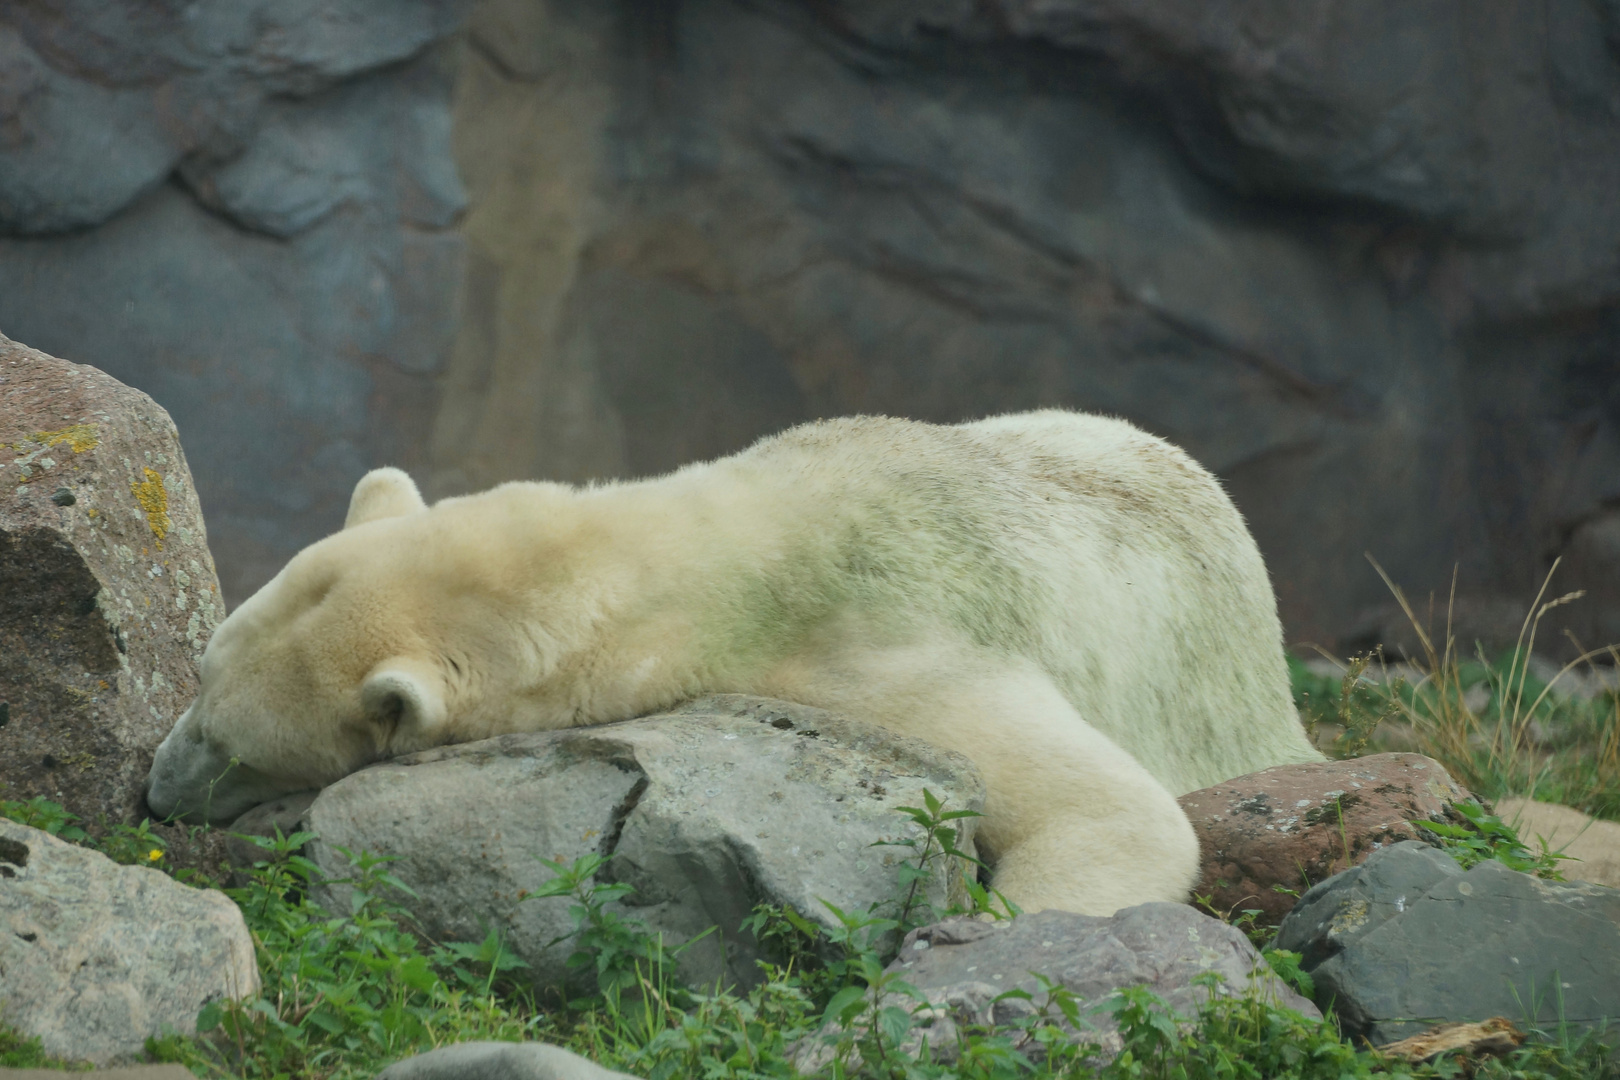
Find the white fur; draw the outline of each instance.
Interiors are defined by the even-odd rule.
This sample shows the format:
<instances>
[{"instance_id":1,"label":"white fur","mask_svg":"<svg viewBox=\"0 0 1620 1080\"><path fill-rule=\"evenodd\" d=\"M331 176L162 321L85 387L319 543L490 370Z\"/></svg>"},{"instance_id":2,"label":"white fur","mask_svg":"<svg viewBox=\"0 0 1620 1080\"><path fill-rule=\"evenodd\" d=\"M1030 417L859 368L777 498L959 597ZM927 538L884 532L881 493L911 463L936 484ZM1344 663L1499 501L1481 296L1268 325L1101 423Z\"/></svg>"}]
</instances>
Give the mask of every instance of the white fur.
<instances>
[{"instance_id":1,"label":"white fur","mask_svg":"<svg viewBox=\"0 0 1620 1080\"><path fill-rule=\"evenodd\" d=\"M1119 420L1048 410L946 427L875 417L799 426L737 455L652 480L582 488L521 482L428 508L397 469L371 474L357 488L348 529L308 548L222 625L205 656L202 693L159 751L148 796L156 810L202 812L205 772L232 756L241 764L211 789L209 814L225 819L278 785L286 790L325 784L377 758L434 744L625 719L707 692L761 693L826 707L960 752L977 762L989 785L982 845L996 862L995 884L1022 906L1100 913L1147 900L1183 900L1197 873L1197 840L1173 796L1272 765L1316 759L1292 709L1272 591L1254 541L1216 481L1181 451Z\"/></svg>"}]
</instances>

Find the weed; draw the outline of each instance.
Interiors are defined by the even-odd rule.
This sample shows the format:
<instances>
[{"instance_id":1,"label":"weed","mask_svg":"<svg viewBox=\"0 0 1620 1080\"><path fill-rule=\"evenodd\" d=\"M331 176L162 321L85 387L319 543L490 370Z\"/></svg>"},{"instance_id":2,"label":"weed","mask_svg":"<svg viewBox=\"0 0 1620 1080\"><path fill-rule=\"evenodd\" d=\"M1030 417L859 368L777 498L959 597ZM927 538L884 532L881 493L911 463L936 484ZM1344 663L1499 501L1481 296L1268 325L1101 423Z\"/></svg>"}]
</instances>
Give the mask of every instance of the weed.
<instances>
[{"instance_id":1,"label":"weed","mask_svg":"<svg viewBox=\"0 0 1620 1080\"><path fill-rule=\"evenodd\" d=\"M364 854L353 856L351 913L333 916L308 899L309 887L318 880L315 864L296 853L312 834L278 835L273 838L248 838L266 850L245 888L226 891L243 911L257 948L263 986L257 999L211 1003L199 1014L196 1038L173 1036L148 1041L153 1058L184 1063L200 1076L368 1078L389 1061L451 1040L532 1038L542 1025L530 1002L507 1002L491 991L500 975L522 965L492 936L480 945L429 946L405 929L404 912L382 899L385 890L409 891L386 870L387 860Z\"/></svg>"},{"instance_id":2,"label":"weed","mask_svg":"<svg viewBox=\"0 0 1620 1080\"><path fill-rule=\"evenodd\" d=\"M633 893L631 885L598 883L595 879L607 860L598 854L587 854L567 863L538 858L555 876L523 900L567 896L575 902L568 908L575 930L547 944L554 944L574 936L579 948L566 960L566 968L575 972L591 971L599 998L617 1009L625 991L638 989L646 978L667 986L666 974L673 974L679 955L714 928L691 939L676 948L666 948L661 937L649 933L644 923L606 910L604 905ZM588 1001L572 1003L576 1008L586 1006Z\"/></svg>"},{"instance_id":3,"label":"weed","mask_svg":"<svg viewBox=\"0 0 1620 1080\"><path fill-rule=\"evenodd\" d=\"M0 1023L0 1069L52 1069L62 1071L86 1071L93 1067L87 1063L67 1061L55 1058L46 1053L39 1039L27 1036Z\"/></svg>"},{"instance_id":4,"label":"weed","mask_svg":"<svg viewBox=\"0 0 1620 1080\"><path fill-rule=\"evenodd\" d=\"M1589 700L1553 692L1576 669L1605 657L1620 665L1620 649L1613 646L1587 651L1543 680L1530 663L1541 620L1550 611L1581 596L1575 592L1543 602L1552 578L1551 571L1526 616L1514 647L1493 658L1478 650L1468 656L1451 633L1449 603L1445 634L1437 641L1421 621L1400 587L1372 561L1414 627L1422 654L1393 674L1377 653L1352 660L1340 679L1314 674L1298 659L1290 659L1296 701L1313 731L1325 724L1344 729L1329 747L1336 756L1352 756L1381 747L1380 727L1409 729L1413 748L1439 760L1461 784L1486 800L1519 794L1579 808L1595 816L1620 819L1620 692L1612 687Z\"/></svg>"},{"instance_id":5,"label":"weed","mask_svg":"<svg viewBox=\"0 0 1620 1080\"><path fill-rule=\"evenodd\" d=\"M88 834L75 823L80 819L60 805L41 796L36 796L27 800L0 800L0 815L24 825L40 830L66 841L80 843L90 840Z\"/></svg>"},{"instance_id":6,"label":"weed","mask_svg":"<svg viewBox=\"0 0 1620 1080\"><path fill-rule=\"evenodd\" d=\"M1514 870L1553 880L1563 880L1557 864L1571 858L1542 846L1538 852L1530 851L1511 826L1474 803L1458 803L1450 808L1461 818L1461 823L1416 820L1413 824L1437 837L1439 843L1465 870L1484 861L1496 860Z\"/></svg>"}]
</instances>

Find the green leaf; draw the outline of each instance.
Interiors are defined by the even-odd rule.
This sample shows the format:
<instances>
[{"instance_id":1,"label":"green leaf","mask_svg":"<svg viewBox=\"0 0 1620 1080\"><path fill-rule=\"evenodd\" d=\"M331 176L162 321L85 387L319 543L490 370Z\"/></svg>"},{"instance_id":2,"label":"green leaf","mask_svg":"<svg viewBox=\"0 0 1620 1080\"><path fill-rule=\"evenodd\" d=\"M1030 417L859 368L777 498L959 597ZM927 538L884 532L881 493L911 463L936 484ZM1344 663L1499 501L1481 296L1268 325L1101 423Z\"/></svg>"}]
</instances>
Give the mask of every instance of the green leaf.
<instances>
[{"instance_id":1,"label":"green leaf","mask_svg":"<svg viewBox=\"0 0 1620 1080\"><path fill-rule=\"evenodd\" d=\"M835 993L823 1013L821 1024L825 1027L835 1022L847 1025L864 1009L866 994L865 987L847 986Z\"/></svg>"}]
</instances>

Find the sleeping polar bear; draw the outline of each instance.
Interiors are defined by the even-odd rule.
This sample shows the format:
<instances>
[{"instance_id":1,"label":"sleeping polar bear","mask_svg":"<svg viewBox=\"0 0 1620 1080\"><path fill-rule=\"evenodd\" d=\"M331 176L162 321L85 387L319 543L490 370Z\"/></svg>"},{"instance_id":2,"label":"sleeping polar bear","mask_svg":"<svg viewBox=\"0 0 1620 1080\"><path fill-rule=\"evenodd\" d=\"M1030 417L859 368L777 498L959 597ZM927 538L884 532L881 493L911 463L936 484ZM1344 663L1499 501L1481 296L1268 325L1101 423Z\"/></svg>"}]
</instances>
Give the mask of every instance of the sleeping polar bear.
<instances>
[{"instance_id":1,"label":"sleeping polar bear","mask_svg":"<svg viewBox=\"0 0 1620 1080\"><path fill-rule=\"evenodd\" d=\"M748 692L821 706L964 754L979 766L989 791L978 839L1000 890L1024 908L1107 914L1127 904L1184 899L1198 872L1198 844L1175 795L1279 763L1316 760L1291 703L1274 597L1257 547L1216 480L1180 450L1117 419L1048 410L947 427L885 418L847 418L799 426L733 456L650 480L584 487L519 482L427 507L404 472L380 468L358 483L344 530L304 550L220 626L203 658L200 694L158 749L147 796L155 812L221 821L278 794L324 785L377 760L434 745L633 718L703 693Z\"/></svg>"}]
</instances>

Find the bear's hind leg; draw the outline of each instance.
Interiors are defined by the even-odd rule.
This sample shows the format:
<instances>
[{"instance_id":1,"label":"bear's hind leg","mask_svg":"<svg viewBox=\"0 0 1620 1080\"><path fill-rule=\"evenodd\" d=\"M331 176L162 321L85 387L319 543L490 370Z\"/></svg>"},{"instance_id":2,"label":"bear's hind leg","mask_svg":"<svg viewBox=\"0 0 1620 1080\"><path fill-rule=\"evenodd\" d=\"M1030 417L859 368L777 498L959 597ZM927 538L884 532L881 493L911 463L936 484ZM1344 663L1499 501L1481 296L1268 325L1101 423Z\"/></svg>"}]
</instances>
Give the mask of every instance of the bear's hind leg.
<instances>
[{"instance_id":1,"label":"bear's hind leg","mask_svg":"<svg viewBox=\"0 0 1620 1080\"><path fill-rule=\"evenodd\" d=\"M998 738L983 730L976 750L962 749L981 768L988 792L979 843L993 869L992 886L1028 912L1052 908L1083 914L1109 915L1121 908L1150 901L1184 902L1199 872L1199 846L1190 822L1172 794L1132 757L1082 719L1044 678L1040 679L1058 701L1044 701L1046 708L1031 708L1047 694L1026 681L1016 696L1018 711L987 710L979 716L1017 718Z\"/></svg>"},{"instance_id":2,"label":"bear's hind leg","mask_svg":"<svg viewBox=\"0 0 1620 1080\"><path fill-rule=\"evenodd\" d=\"M1192 826L1172 794L1129 754L1085 721L1042 670L1024 662L929 649L874 650L841 665L837 679L821 686L817 702L957 752L974 761L986 781L987 797L978 833L980 849L993 868L992 885L1027 912L1053 908L1084 914L1110 915L1119 908L1150 901L1185 901L1199 871L1199 848Z\"/></svg>"}]
</instances>

